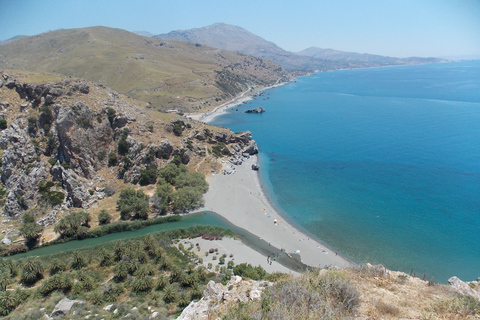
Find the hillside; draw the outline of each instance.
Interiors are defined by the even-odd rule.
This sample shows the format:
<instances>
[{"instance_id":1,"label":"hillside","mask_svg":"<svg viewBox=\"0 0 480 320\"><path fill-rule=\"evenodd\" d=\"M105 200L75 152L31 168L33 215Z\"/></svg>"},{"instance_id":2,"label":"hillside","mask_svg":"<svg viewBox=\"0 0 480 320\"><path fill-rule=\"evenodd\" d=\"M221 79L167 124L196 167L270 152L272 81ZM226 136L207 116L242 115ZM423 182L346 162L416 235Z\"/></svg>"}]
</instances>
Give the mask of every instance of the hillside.
<instances>
[{"instance_id":1,"label":"hillside","mask_svg":"<svg viewBox=\"0 0 480 320\"><path fill-rule=\"evenodd\" d=\"M22 38L0 47L0 69L18 69L51 72L88 80L110 87L121 93L152 105L154 109L161 110L176 109L180 111L190 111L199 109L208 110L252 86L266 86L274 84L280 79L288 79L287 73L279 66L269 61L237 53L220 50L198 44L173 41L166 41L142 36L122 30L103 27L90 27L92 28L60 30Z\"/></svg>"},{"instance_id":2,"label":"hillside","mask_svg":"<svg viewBox=\"0 0 480 320\"><path fill-rule=\"evenodd\" d=\"M227 129L214 127L173 114L156 112L147 104L130 99L113 90L94 83L72 78L64 78L51 74L9 70L0 74L0 179L0 204L3 216L0 227L7 247L0 245L0 249L9 249L9 243L23 240L19 231L24 214L31 214L39 224L48 228L44 233L44 242L57 236L51 231L56 221L73 211L84 210L91 214L94 222L102 209L107 210L115 220L119 217L118 211L114 210L119 194L126 187L134 185L136 189L144 191L152 202L147 212L150 218L166 212L155 204L157 173L169 163L177 161L191 170L206 174L220 171L222 167L221 159L226 155L231 159L241 160L244 152L252 154L258 151L249 133L233 134ZM175 204L171 198L168 211L175 211Z\"/></svg>"}]
</instances>

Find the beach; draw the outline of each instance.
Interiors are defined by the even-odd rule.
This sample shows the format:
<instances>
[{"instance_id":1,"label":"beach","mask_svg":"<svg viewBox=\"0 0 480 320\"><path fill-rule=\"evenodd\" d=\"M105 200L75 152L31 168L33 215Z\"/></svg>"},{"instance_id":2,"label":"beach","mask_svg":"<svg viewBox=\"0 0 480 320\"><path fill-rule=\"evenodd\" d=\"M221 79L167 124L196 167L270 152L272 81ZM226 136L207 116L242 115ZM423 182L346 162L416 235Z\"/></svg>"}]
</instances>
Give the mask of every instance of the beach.
<instances>
[{"instance_id":1,"label":"beach","mask_svg":"<svg viewBox=\"0 0 480 320\"><path fill-rule=\"evenodd\" d=\"M345 267L352 266L352 263L323 244L313 239L286 221L272 206L262 190L257 171L251 169L251 165L257 162L257 156L252 156L239 166L235 166L235 173L227 175L221 174L215 174L209 178L209 189L205 196L205 207L202 209L212 211L220 215L235 225L246 230L270 244L273 257L280 250L289 255L298 256L304 264L314 267Z\"/></svg>"},{"instance_id":2,"label":"beach","mask_svg":"<svg viewBox=\"0 0 480 320\"><path fill-rule=\"evenodd\" d=\"M353 263L321 243L313 239L284 219L272 206L263 191L257 171L251 169L252 164L257 163L257 156L252 156L241 165L235 166L225 162L224 167L231 167L235 169L232 174L214 174L208 178L209 189L205 196L205 206L196 212L204 210L213 211L226 219L233 224L253 234L260 239L270 244L272 257L278 252L284 251L288 256L300 257L302 263L312 267L351 267ZM209 113L194 114L188 115L189 118L208 123L228 109L251 99L263 90L283 85L285 83L278 83L270 87L260 90L248 89L232 100L217 107ZM272 271L265 259L255 259L254 263L262 261L261 265L267 270Z\"/></svg>"}]
</instances>

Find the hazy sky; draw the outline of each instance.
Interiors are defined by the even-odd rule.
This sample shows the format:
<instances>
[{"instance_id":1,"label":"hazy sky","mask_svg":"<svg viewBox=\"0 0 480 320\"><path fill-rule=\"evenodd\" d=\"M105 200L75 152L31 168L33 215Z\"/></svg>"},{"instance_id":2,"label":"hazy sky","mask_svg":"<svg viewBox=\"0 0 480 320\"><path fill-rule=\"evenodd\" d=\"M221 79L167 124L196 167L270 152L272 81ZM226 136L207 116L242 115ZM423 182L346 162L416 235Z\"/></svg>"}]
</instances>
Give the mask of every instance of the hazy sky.
<instances>
[{"instance_id":1,"label":"hazy sky","mask_svg":"<svg viewBox=\"0 0 480 320\"><path fill-rule=\"evenodd\" d=\"M203 27L218 22L222 22L242 27L290 51L300 51L311 46L364 53L369 53L401 57L412 56L437 56L480 55L480 0L290 0L241 0L198 0L194 1L180 0L138 0L134 1L120 0L0 0L0 41L19 35L33 35L51 30L86 27L100 25L135 31L148 31L154 34L165 33L173 30Z\"/></svg>"}]
</instances>

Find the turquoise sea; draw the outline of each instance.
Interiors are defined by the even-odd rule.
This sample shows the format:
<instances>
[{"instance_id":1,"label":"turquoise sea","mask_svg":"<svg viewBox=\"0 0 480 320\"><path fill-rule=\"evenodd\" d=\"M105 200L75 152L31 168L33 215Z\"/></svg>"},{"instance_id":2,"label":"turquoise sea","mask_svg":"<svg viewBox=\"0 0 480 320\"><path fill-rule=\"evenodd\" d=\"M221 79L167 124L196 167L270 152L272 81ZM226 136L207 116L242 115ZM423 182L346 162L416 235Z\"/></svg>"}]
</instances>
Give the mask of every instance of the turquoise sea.
<instances>
[{"instance_id":1,"label":"turquoise sea","mask_svg":"<svg viewBox=\"0 0 480 320\"><path fill-rule=\"evenodd\" d=\"M228 113L214 119L213 124L229 127L235 132L250 130L259 147L260 176L264 190L276 208L288 219L330 246L355 261L382 264L391 269L409 273L413 267L417 275L442 282L455 275L468 282L480 276L480 61L438 64L335 71L300 78L286 85L268 90L256 99L230 109ZM262 114L244 114L245 110L261 106L267 110Z\"/></svg>"}]
</instances>

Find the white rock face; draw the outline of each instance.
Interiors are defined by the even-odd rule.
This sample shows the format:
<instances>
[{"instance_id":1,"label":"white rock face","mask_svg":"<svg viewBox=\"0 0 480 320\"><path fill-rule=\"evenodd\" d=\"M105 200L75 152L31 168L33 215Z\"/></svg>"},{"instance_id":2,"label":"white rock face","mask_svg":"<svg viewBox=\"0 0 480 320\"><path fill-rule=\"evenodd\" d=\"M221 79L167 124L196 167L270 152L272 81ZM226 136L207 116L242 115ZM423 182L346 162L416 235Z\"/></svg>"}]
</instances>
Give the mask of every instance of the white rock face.
<instances>
[{"instance_id":1,"label":"white rock face","mask_svg":"<svg viewBox=\"0 0 480 320\"><path fill-rule=\"evenodd\" d=\"M266 281L243 280L240 276L233 276L226 286L210 281L207 285L204 291L204 297L197 302L191 302L184 310L177 320L202 319L207 319L207 316L221 304L225 302L245 302L252 300L259 299L263 290L273 284Z\"/></svg>"},{"instance_id":2,"label":"white rock face","mask_svg":"<svg viewBox=\"0 0 480 320\"><path fill-rule=\"evenodd\" d=\"M449 284L456 290L461 294L471 296L479 301L480 301L480 292L472 288L466 283L459 279L459 278L455 276L448 279Z\"/></svg>"}]
</instances>

